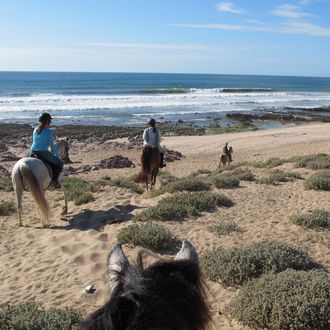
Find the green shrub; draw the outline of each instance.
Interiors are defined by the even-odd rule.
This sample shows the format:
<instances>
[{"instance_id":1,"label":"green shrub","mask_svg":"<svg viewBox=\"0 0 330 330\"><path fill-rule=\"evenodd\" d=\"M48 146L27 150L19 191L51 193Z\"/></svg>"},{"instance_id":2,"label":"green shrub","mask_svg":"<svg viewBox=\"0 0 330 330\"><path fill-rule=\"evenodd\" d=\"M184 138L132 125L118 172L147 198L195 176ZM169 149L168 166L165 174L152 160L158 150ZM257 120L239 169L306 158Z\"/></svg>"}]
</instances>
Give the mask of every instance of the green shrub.
<instances>
[{"instance_id":1,"label":"green shrub","mask_svg":"<svg viewBox=\"0 0 330 330\"><path fill-rule=\"evenodd\" d=\"M277 274L269 274L248 283L246 287L241 290L238 295L232 302L227 310L232 316L245 325L255 329L261 329L282 330L286 329L294 330L309 329L328 330L330 327L330 278L329 274L318 270L306 271L298 271L289 269Z\"/></svg>"},{"instance_id":2,"label":"green shrub","mask_svg":"<svg viewBox=\"0 0 330 330\"><path fill-rule=\"evenodd\" d=\"M203 179L201 178L189 176L187 177L181 178L174 181L170 182L163 186L159 189L158 194L167 193L172 193L184 191L190 191L188 192L199 191L203 191L210 190L210 184Z\"/></svg>"},{"instance_id":3,"label":"green shrub","mask_svg":"<svg viewBox=\"0 0 330 330\"><path fill-rule=\"evenodd\" d=\"M12 182L10 178L0 178L0 191L4 191L9 192L14 190L13 187Z\"/></svg>"},{"instance_id":4,"label":"green shrub","mask_svg":"<svg viewBox=\"0 0 330 330\"><path fill-rule=\"evenodd\" d=\"M2 200L0 203L0 215L4 216L9 215L14 212L15 212L15 206L13 202L9 202L5 201Z\"/></svg>"},{"instance_id":5,"label":"green shrub","mask_svg":"<svg viewBox=\"0 0 330 330\"><path fill-rule=\"evenodd\" d=\"M158 174L158 178L159 177L162 184L166 184L170 182L176 181L178 178L169 172L167 171L160 170Z\"/></svg>"},{"instance_id":6,"label":"green shrub","mask_svg":"<svg viewBox=\"0 0 330 330\"><path fill-rule=\"evenodd\" d=\"M128 243L146 248L157 251L169 248L173 241L173 237L170 231L160 225L151 223L141 224L143 225L134 224L130 225L120 230L117 236L118 242L122 244Z\"/></svg>"},{"instance_id":7,"label":"green shrub","mask_svg":"<svg viewBox=\"0 0 330 330\"><path fill-rule=\"evenodd\" d=\"M5 330L42 330L40 329L55 330L62 329L69 330L77 329L81 318L80 312L76 310L67 308L55 308L45 309L33 302L26 302L13 306L8 304L0 306L0 329Z\"/></svg>"},{"instance_id":8,"label":"green shrub","mask_svg":"<svg viewBox=\"0 0 330 330\"><path fill-rule=\"evenodd\" d=\"M279 183L280 182L286 182L291 181L294 179L302 179L301 175L299 173L293 172L285 172L281 170L274 170L270 175L269 177L263 178L257 181L257 183L264 184L270 184L275 185Z\"/></svg>"},{"instance_id":9,"label":"green shrub","mask_svg":"<svg viewBox=\"0 0 330 330\"><path fill-rule=\"evenodd\" d=\"M80 205L94 200L92 193L93 192L97 191L97 186L77 177L68 177L63 179L63 184L67 191L67 194L68 200L74 201L75 205Z\"/></svg>"},{"instance_id":10,"label":"green shrub","mask_svg":"<svg viewBox=\"0 0 330 330\"><path fill-rule=\"evenodd\" d=\"M262 162L257 162L253 163L255 167L262 168L273 168L281 165L285 163L286 161L286 160L275 157L274 157Z\"/></svg>"},{"instance_id":11,"label":"green shrub","mask_svg":"<svg viewBox=\"0 0 330 330\"><path fill-rule=\"evenodd\" d=\"M214 176L212 180L216 188L235 188L239 186L240 180L237 178L231 175L231 174L230 174L225 173Z\"/></svg>"},{"instance_id":12,"label":"green shrub","mask_svg":"<svg viewBox=\"0 0 330 330\"><path fill-rule=\"evenodd\" d=\"M318 210L314 210L314 211L308 214L303 215L299 215L292 217L292 222L298 225L308 228L330 228L330 212L328 211Z\"/></svg>"},{"instance_id":13,"label":"green shrub","mask_svg":"<svg viewBox=\"0 0 330 330\"><path fill-rule=\"evenodd\" d=\"M330 169L330 155L320 153L320 154L311 155L299 156L294 157L290 159L290 161L295 162L297 167L307 168L315 170L324 169Z\"/></svg>"},{"instance_id":14,"label":"green shrub","mask_svg":"<svg viewBox=\"0 0 330 330\"><path fill-rule=\"evenodd\" d=\"M262 241L264 242L254 243L246 247L234 248L226 249L222 247L212 251L204 253L201 258L201 264L204 272L208 278L214 281L221 280L224 285L235 286L243 284L252 278L255 278L269 272L279 272L289 268L300 270L310 269L319 267L305 253L287 244L274 241Z\"/></svg>"},{"instance_id":15,"label":"green shrub","mask_svg":"<svg viewBox=\"0 0 330 330\"><path fill-rule=\"evenodd\" d=\"M247 168L236 168L238 169L234 169L230 174L235 177L239 180L244 181L255 181L255 175Z\"/></svg>"},{"instance_id":16,"label":"green shrub","mask_svg":"<svg viewBox=\"0 0 330 330\"><path fill-rule=\"evenodd\" d=\"M230 199L223 195L210 192L193 192L191 193L180 193L163 199L156 206L146 210L145 210L133 218L138 221L159 220L165 221L176 220L181 220L189 216L195 217L206 211L211 212L215 210L217 206L231 207L233 204Z\"/></svg>"},{"instance_id":17,"label":"green shrub","mask_svg":"<svg viewBox=\"0 0 330 330\"><path fill-rule=\"evenodd\" d=\"M307 189L330 191L330 170L323 170L309 176L304 183L304 187Z\"/></svg>"},{"instance_id":18,"label":"green shrub","mask_svg":"<svg viewBox=\"0 0 330 330\"><path fill-rule=\"evenodd\" d=\"M82 194L75 196L73 200L74 202L77 206L91 202L96 200L95 199L91 192L83 192Z\"/></svg>"},{"instance_id":19,"label":"green shrub","mask_svg":"<svg viewBox=\"0 0 330 330\"><path fill-rule=\"evenodd\" d=\"M230 222L225 222L220 224L209 227L209 230L220 235L227 235L231 233L232 232L240 232L242 231L240 227L233 221L228 221Z\"/></svg>"},{"instance_id":20,"label":"green shrub","mask_svg":"<svg viewBox=\"0 0 330 330\"><path fill-rule=\"evenodd\" d=\"M133 192L135 193L142 194L144 191L139 185L135 183L130 179L123 177L118 177L118 178L111 180L110 183L111 185L115 186L129 189Z\"/></svg>"}]
</instances>

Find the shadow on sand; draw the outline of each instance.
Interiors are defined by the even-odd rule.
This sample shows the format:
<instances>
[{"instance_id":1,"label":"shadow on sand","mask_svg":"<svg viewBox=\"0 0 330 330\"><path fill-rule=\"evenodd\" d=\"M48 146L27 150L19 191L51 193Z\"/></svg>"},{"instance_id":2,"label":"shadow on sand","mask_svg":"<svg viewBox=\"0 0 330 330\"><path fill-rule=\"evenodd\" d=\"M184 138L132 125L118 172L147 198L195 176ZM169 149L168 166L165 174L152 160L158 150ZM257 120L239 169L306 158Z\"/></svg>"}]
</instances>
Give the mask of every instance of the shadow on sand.
<instances>
[{"instance_id":1,"label":"shadow on sand","mask_svg":"<svg viewBox=\"0 0 330 330\"><path fill-rule=\"evenodd\" d=\"M102 210L93 211L88 209L81 212L73 216L73 218L67 217L61 219L64 221L68 221L68 224L64 226L52 226L51 229L60 229L65 230L76 229L84 231L92 229L101 231L104 227L104 226L109 224L127 221L131 220L133 218L132 211L141 207L134 205L129 204L127 205L118 205L106 211Z\"/></svg>"}]
</instances>

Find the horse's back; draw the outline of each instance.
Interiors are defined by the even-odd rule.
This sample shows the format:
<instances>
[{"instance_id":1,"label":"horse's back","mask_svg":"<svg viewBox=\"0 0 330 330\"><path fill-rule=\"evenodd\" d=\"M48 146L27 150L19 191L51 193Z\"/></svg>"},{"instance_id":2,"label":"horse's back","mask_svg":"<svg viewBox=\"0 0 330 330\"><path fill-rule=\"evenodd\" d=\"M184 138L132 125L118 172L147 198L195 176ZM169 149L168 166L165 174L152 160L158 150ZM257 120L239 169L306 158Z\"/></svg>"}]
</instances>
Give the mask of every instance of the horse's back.
<instances>
[{"instance_id":1,"label":"horse's back","mask_svg":"<svg viewBox=\"0 0 330 330\"><path fill-rule=\"evenodd\" d=\"M23 167L27 167L33 174L39 183L39 185L45 189L49 186L51 179L48 170L46 166L40 159L32 157L26 157L22 158L16 162L12 171L12 179L14 184L15 177L19 173L21 172L21 168Z\"/></svg>"}]
</instances>

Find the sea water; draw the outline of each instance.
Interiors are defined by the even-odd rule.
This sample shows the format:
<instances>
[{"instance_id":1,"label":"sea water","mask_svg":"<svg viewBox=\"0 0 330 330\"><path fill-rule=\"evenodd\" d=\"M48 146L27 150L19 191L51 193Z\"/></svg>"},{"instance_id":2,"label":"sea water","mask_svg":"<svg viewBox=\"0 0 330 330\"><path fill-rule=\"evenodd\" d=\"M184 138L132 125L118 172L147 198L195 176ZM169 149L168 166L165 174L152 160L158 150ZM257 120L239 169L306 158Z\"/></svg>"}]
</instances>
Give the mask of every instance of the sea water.
<instances>
[{"instance_id":1,"label":"sea water","mask_svg":"<svg viewBox=\"0 0 330 330\"><path fill-rule=\"evenodd\" d=\"M73 124L88 125L145 125L150 117L163 121L190 121L195 124L200 124L212 117L221 116L229 112L255 112L276 111L285 112L293 109L300 110L330 106L330 78L239 75L126 73L85 73L41 72L0 72L0 123L19 123L36 124L38 116L43 112L49 112L54 118L53 125Z\"/></svg>"}]
</instances>

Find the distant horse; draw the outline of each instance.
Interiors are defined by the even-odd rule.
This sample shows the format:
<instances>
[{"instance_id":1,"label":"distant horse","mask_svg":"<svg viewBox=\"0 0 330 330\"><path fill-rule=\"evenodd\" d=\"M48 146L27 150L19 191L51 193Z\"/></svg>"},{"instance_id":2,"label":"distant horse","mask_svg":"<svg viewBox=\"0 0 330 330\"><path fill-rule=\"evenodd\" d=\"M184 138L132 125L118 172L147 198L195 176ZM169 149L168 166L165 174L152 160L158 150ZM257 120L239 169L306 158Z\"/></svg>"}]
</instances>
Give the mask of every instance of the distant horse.
<instances>
[{"instance_id":1,"label":"distant horse","mask_svg":"<svg viewBox=\"0 0 330 330\"><path fill-rule=\"evenodd\" d=\"M205 292L205 285L198 264L198 256L193 246L187 241L183 241L182 247L174 260L161 260L146 268L143 265L141 252L139 253L136 266L132 268L120 245L116 244L112 249L108 257L107 273L110 292L110 300L86 319L80 326L80 330L157 330L172 329L201 330L206 329L210 322L211 318Z\"/></svg>"},{"instance_id":2,"label":"distant horse","mask_svg":"<svg viewBox=\"0 0 330 330\"><path fill-rule=\"evenodd\" d=\"M18 226L22 226L22 198L24 190L29 190L32 194L38 207L39 214L42 222L43 227L48 227L50 223L49 219L50 217L50 210L47 202L45 198L45 192L49 187L52 180L51 170L44 162L37 158L31 157L25 157L17 161L12 171L12 181L16 196L18 216ZM64 200L65 204L63 208L63 214L67 214L67 196L65 188L61 182L62 177L60 173L58 180L61 186L61 188L64 194ZM69 149L65 148L63 149L67 150Z\"/></svg>"},{"instance_id":3,"label":"distant horse","mask_svg":"<svg viewBox=\"0 0 330 330\"><path fill-rule=\"evenodd\" d=\"M224 153L223 152L220 156L219 168L222 165L220 164L226 165L231 162L231 160L228 154ZM233 152L233 148L230 146L228 150L231 155Z\"/></svg>"},{"instance_id":4,"label":"distant horse","mask_svg":"<svg viewBox=\"0 0 330 330\"><path fill-rule=\"evenodd\" d=\"M143 149L141 159L142 168L140 173L134 182L139 183L144 183L146 184L146 188L148 191L148 186L149 180L151 185L150 189L154 186L156 182L156 178L159 171L160 161L160 153L158 148L148 145L146 145Z\"/></svg>"}]
</instances>

